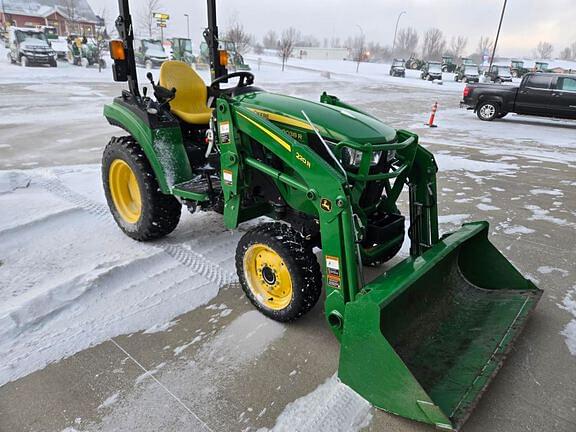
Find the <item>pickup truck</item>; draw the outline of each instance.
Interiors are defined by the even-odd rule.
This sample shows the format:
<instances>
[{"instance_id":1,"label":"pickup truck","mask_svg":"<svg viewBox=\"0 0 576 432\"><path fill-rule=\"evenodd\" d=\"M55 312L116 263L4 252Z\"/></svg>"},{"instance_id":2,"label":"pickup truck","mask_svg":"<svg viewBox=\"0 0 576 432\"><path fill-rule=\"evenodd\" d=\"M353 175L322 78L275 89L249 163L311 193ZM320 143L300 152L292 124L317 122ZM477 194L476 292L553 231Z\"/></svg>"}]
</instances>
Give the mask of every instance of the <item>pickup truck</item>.
<instances>
[{"instance_id":1,"label":"pickup truck","mask_svg":"<svg viewBox=\"0 0 576 432\"><path fill-rule=\"evenodd\" d=\"M465 88L460 106L474 111L480 120L489 121L503 117L512 112L517 114L570 119L576 119L576 75L544 73L529 73L524 76L519 86L514 86L491 84L468 84Z\"/></svg>"}]
</instances>

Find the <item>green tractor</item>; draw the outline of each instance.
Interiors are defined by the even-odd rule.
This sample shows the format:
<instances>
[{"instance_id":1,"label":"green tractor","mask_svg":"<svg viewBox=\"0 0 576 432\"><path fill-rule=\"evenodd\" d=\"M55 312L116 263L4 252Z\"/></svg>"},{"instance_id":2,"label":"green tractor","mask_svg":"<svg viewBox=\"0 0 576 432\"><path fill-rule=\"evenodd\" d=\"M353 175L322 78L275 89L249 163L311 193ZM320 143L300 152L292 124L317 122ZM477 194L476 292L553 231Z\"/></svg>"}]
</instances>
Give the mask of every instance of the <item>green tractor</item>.
<instances>
[{"instance_id":1,"label":"green tractor","mask_svg":"<svg viewBox=\"0 0 576 432\"><path fill-rule=\"evenodd\" d=\"M106 62L100 55L96 41L87 39L85 36L80 36L72 35L68 37L68 48L67 59L69 63L78 66L89 67L94 65L98 65L102 69L106 68Z\"/></svg>"},{"instance_id":2,"label":"green tractor","mask_svg":"<svg viewBox=\"0 0 576 432\"><path fill-rule=\"evenodd\" d=\"M524 66L524 61L520 60L512 60L511 63L511 71L512 77L516 78L520 78L524 76L526 73L530 72L529 69Z\"/></svg>"},{"instance_id":3,"label":"green tractor","mask_svg":"<svg viewBox=\"0 0 576 432\"><path fill-rule=\"evenodd\" d=\"M227 64L227 68L232 71L250 71L251 69L249 65L244 60L243 56L238 52L234 42L225 40L219 40L219 49L227 54L228 59ZM207 67L210 62L210 52L208 44L206 42L202 42L200 46L200 62Z\"/></svg>"},{"instance_id":4,"label":"green tractor","mask_svg":"<svg viewBox=\"0 0 576 432\"><path fill-rule=\"evenodd\" d=\"M454 61L453 57L449 55L445 55L443 56L442 57L442 72L452 73L456 71L457 65Z\"/></svg>"},{"instance_id":5,"label":"green tractor","mask_svg":"<svg viewBox=\"0 0 576 432\"><path fill-rule=\"evenodd\" d=\"M328 326L341 344L338 377L378 408L446 430L456 430L462 425L504 360L542 292L520 274L490 242L488 222L470 222L454 233L439 236L436 182L437 166L432 154L418 143L418 136L408 131L393 129L374 116L323 92L319 103L264 91L254 85L254 75L247 71L227 72L226 57L219 48L215 0L208 0L208 28L204 31L213 81L207 86L191 67L180 61L167 61L161 67L158 82L148 73L155 97L139 90L134 58L132 24L127 0L120 0L120 16L116 22L121 40L111 41L114 80L128 82L128 89L103 109L107 120L127 133L111 140L104 152L102 164L103 185L109 208L119 228L134 240L150 241L170 234L178 224L183 204L190 210L220 212L227 229L266 215L271 220L249 228L236 247L236 266L241 288L254 307L275 321L290 322L310 312L326 289L324 311ZM387 262L399 253L406 236L410 239L410 256L367 283L364 278L362 267ZM397 202L406 187L409 201L409 221L401 212ZM321 248L319 265L313 248ZM236 85L222 87L232 79Z\"/></svg>"},{"instance_id":6,"label":"green tractor","mask_svg":"<svg viewBox=\"0 0 576 432\"><path fill-rule=\"evenodd\" d=\"M545 62L535 62L535 65L533 71L534 72L544 73L552 71L549 68L549 63Z\"/></svg>"},{"instance_id":7,"label":"green tractor","mask_svg":"<svg viewBox=\"0 0 576 432\"><path fill-rule=\"evenodd\" d=\"M426 63L425 61L417 58L413 55L409 56L411 57L405 62L405 65L406 69L415 70L421 70L424 66Z\"/></svg>"},{"instance_id":8,"label":"green tractor","mask_svg":"<svg viewBox=\"0 0 576 432\"><path fill-rule=\"evenodd\" d=\"M172 60L183 61L189 65L193 65L196 63L196 59L193 53L192 47L192 43L190 39L182 38L172 38L168 40L171 45L172 52L171 57Z\"/></svg>"}]
</instances>

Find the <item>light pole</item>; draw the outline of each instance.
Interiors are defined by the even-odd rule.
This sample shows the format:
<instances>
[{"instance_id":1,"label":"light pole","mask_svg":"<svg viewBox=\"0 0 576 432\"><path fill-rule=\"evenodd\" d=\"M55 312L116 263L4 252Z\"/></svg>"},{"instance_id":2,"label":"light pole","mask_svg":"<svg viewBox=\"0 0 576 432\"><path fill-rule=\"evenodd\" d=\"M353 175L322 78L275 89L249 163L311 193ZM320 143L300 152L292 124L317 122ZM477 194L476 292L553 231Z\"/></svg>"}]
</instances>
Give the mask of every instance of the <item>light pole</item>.
<instances>
[{"instance_id":1,"label":"light pole","mask_svg":"<svg viewBox=\"0 0 576 432\"><path fill-rule=\"evenodd\" d=\"M395 48L397 33L399 22L402 15L407 14L407 12L406 11L402 11L398 16L395 28L394 39L393 38L392 56L394 57L395 52Z\"/></svg>"},{"instance_id":2,"label":"light pole","mask_svg":"<svg viewBox=\"0 0 576 432\"><path fill-rule=\"evenodd\" d=\"M504 0L503 8L502 11L499 24L495 42L494 45L492 55L490 61L489 72L491 73L498 42L502 24L507 4L507 0Z\"/></svg>"},{"instance_id":3,"label":"light pole","mask_svg":"<svg viewBox=\"0 0 576 432\"><path fill-rule=\"evenodd\" d=\"M185 18L186 16L187 24L187 38L190 39L190 33L189 20L189 16L188 14L184 14Z\"/></svg>"}]
</instances>

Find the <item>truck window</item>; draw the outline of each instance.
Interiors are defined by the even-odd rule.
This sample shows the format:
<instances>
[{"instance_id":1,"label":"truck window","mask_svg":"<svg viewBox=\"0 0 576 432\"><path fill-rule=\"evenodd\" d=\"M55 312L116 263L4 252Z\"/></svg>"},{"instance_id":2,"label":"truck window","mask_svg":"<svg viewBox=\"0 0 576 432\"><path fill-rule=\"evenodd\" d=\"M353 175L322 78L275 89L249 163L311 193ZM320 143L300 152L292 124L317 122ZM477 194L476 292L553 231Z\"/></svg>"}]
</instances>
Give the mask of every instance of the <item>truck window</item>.
<instances>
[{"instance_id":1,"label":"truck window","mask_svg":"<svg viewBox=\"0 0 576 432\"><path fill-rule=\"evenodd\" d=\"M572 92L576 92L576 78L559 78L558 81L558 90L560 90Z\"/></svg>"},{"instance_id":2,"label":"truck window","mask_svg":"<svg viewBox=\"0 0 576 432\"><path fill-rule=\"evenodd\" d=\"M552 77L538 74L528 76L525 86L530 88L537 89L549 89L551 83Z\"/></svg>"}]
</instances>

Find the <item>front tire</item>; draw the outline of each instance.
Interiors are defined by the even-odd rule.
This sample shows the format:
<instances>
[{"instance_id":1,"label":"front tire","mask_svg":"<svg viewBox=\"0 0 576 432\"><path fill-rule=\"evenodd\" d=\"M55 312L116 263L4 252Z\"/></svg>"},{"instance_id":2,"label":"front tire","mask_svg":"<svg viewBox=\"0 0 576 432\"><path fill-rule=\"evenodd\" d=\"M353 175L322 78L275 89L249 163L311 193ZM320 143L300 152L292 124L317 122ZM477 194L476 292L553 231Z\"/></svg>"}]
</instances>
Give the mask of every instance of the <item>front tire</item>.
<instances>
[{"instance_id":1,"label":"front tire","mask_svg":"<svg viewBox=\"0 0 576 432\"><path fill-rule=\"evenodd\" d=\"M322 276L319 265L310 245L302 235L289 226L281 223L266 223L250 230L241 238L236 251L236 269L243 290L250 301L261 313L279 322L286 322L296 320L311 310L320 298L322 283Z\"/></svg>"},{"instance_id":2,"label":"front tire","mask_svg":"<svg viewBox=\"0 0 576 432\"><path fill-rule=\"evenodd\" d=\"M153 171L142 149L131 136L115 138L114 136L104 151L102 163L102 181L108 205L117 224L126 235L138 241L148 241L164 237L175 229L179 221L181 212L181 204L175 197L163 194L160 190Z\"/></svg>"},{"instance_id":3,"label":"front tire","mask_svg":"<svg viewBox=\"0 0 576 432\"><path fill-rule=\"evenodd\" d=\"M480 120L487 121L491 121L498 117L499 111L499 107L497 103L493 102L482 102L478 107L477 111L477 115Z\"/></svg>"}]
</instances>

